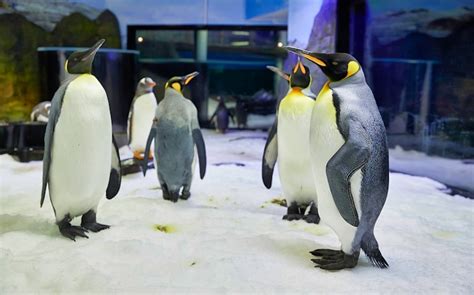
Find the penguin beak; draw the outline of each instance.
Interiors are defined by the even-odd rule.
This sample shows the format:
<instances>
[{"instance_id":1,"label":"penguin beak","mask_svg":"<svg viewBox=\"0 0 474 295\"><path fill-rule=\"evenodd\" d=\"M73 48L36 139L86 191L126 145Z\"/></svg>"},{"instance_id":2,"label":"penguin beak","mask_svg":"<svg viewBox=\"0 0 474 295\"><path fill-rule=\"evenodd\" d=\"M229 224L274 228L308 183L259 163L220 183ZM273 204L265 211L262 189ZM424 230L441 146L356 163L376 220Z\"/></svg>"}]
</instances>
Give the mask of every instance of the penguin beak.
<instances>
[{"instance_id":1,"label":"penguin beak","mask_svg":"<svg viewBox=\"0 0 474 295\"><path fill-rule=\"evenodd\" d=\"M152 87L156 86L156 83L153 81L149 82L147 84L148 87Z\"/></svg>"},{"instance_id":2,"label":"penguin beak","mask_svg":"<svg viewBox=\"0 0 474 295\"><path fill-rule=\"evenodd\" d=\"M183 77L184 85L187 85L192 79L198 75L199 75L199 72L196 71L196 72L191 73Z\"/></svg>"},{"instance_id":3,"label":"penguin beak","mask_svg":"<svg viewBox=\"0 0 474 295\"><path fill-rule=\"evenodd\" d=\"M93 46L89 49L84 52L83 54L82 61L87 61L85 60L93 59L95 55L99 49L103 44L105 41L105 39L101 39Z\"/></svg>"},{"instance_id":4,"label":"penguin beak","mask_svg":"<svg viewBox=\"0 0 474 295\"><path fill-rule=\"evenodd\" d=\"M304 75L306 72L306 71L303 64L302 63L300 59L300 57L298 57L298 61L293 70L294 75L299 69Z\"/></svg>"},{"instance_id":5,"label":"penguin beak","mask_svg":"<svg viewBox=\"0 0 474 295\"><path fill-rule=\"evenodd\" d=\"M267 66L265 67L278 75L287 81L290 81L290 75L284 72L278 68L277 68L273 66Z\"/></svg>"},{"instance_id":6,"label":"penguin beak","mask_svg":"<svg viewBox=\"0 0 474 295\"><path fill-rule=\"evenodd\" d=\"M298 55L304 57L309 60L321 67L325 67L327 66L325 60L324 62L322 54L310 52L305 50L294 47L289 46L285 46L285 49Z\"/></svg>"}]
</instances>

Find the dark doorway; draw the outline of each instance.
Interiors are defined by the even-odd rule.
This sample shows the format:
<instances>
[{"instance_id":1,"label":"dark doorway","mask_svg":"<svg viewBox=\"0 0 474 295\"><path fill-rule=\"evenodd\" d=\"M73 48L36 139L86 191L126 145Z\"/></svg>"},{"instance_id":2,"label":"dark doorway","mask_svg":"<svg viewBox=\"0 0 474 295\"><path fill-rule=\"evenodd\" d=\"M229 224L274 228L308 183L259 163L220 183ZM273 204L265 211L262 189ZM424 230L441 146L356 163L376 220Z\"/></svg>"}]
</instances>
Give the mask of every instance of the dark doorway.
<instances>
[{"instance_id":1,"label":"dark doorway","mask_svg":"<svg viewBox=\"0 0 474 295\"><path fill-rule=\"evenodd\" d=\"M364 62L364 58L366 39L365 37L366 33L367 5L365 0L338 0L337 5L336 52L346 52L352 54L363 66Z\"/></svg>"}]
</instances>

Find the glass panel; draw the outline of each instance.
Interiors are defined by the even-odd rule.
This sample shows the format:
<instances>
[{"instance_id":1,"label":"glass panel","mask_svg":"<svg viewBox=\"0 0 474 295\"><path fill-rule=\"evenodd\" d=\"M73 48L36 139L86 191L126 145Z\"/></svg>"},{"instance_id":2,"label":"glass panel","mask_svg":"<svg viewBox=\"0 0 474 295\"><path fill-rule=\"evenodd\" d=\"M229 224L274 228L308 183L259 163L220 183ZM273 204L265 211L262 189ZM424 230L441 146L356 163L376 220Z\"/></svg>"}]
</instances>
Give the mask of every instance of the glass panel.
<instances>
[{"instance_id":1,"label":"glass panel","mask_svg":"<svg viewBox=\"0 0 474 295\"><path fill-rule=\"evenodd\" d=\"M140 59L195 59L195 51L194 30L138 30L136 33L136 42L137 50L140 50Z\"/></svg>"},{"instance_id":2,"label":"glass panel","mask_svg":"<svg viewBox=\"0 0 474 295\"><path fill-rule=\"evenodd\" d=\"M270 58L274 58L277 54L277 50L279 39L279 35L278 31L268 30L222 30L214 31L212 30L208 32L208 59L231 60L264 60Z\"/></svg>"}]
</instances>

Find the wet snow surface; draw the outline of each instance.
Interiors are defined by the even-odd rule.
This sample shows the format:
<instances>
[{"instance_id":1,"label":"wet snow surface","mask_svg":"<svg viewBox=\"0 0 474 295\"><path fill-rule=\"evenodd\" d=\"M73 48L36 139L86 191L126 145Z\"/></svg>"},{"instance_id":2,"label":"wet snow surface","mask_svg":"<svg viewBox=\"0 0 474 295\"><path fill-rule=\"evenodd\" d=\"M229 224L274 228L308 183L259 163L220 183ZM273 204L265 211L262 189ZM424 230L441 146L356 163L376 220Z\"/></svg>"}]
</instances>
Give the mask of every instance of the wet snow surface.
<instances>
[{"instance_id":1,"label":"wet snow surface","mask_svg":"<svg viewBox=\"0 0 474 295\"><path fill-rule=\"evenodd\" d=\"M248 293L335 293L340 292L363 293L474 293L473 272L474 216L473 201L459 196L450 196L442 192L444 185L429 179L392 173L388 199L375 230L383 255L390 264L390 269L383 270L372 267L364 255L355 269L336 272L329 272L314 268L309 251L318 248L338 248L338 240L328 227L321 225L309 225L302 221L288 222L280 220L286 209L270 201L281 197L280 184L276 176L272 190L266 190L261 182L260 167L265 134L260 132L234 132L223 136L207 130L205 136L208 152L208 172L203 182L195 177L190 200L174 203L163 201L154 170L150 170L145 179L140 173L124 177L119 195L111 201L104 198L99 206L98 221L112 226L109 230L89 234L89 239L78 238L76 242L63 238L54 223L54 213L48 200L40 210L41 162L22 164L5 155L0 156L0 293L31 292L64 292L223 293L227 292ZM212 165L219 163L240 163L245 165Z\"/></svg>"}]
</instances>

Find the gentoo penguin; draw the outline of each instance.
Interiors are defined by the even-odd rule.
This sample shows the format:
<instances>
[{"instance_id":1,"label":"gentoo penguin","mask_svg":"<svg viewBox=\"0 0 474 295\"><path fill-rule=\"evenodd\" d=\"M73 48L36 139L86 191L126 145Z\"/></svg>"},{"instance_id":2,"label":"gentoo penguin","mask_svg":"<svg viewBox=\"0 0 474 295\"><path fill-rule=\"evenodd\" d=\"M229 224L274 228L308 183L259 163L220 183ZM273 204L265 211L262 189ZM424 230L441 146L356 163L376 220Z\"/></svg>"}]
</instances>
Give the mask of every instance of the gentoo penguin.
<instances>
[{"instance_id":1,"label":"gentoo penguin","mask_svg":"<svg viewBox=\"0 0 474 295\"><path fill-rule=\"evenodd\" d=\"M129 144L135 159L143 159L142 153L144 152L146 143L147 137L151 128L157 105L157 101L153 92L153 88L156 84L151 78L145 77L140 80L137 86L135 94L130 109L128 120L128 129L127 127ZM147 156L151 159L151 154Z\"/></svg>"},{"instance_id":2,"label":"gentoo penguin","mask_svg":"<svg viewBox=\"0 0 474 295\"><path fill-rule=\"evenodd\" d=\"M164 98L158 105L152 128L148 137L145 152L146 155L149 151L151 143L155 139L155 160L158 178L163 194L163 199L177 202L179 198L186 200L190 197L190 190L194 169L194 146L196 146L199 162L201 179L204 177L206 169L206 152L203 137L199 126L196 108L191 101L185 98L182 93L182 89L199 73L197 71L182 77L174 77L168 80L165 86L165 91ZM146 161L142 161L143 174L146 175L147 165Z\"/></svg>"},{"instance_id":3,"label":"gentoo penguin","mask_svg":"<svg viewBox=\"0 0 474 295\"><path fill-rule=\"evenodd\" d=\"M334 270L353 267L357 265L361 247L373 264L381 268L387 268L388 264L380 252L374 233L374 226L387 198L389 179L388 156L386 131L371 90L367 84L361 67L357 60L349 54L342 53L326 54L310 52L288 46L289 51L297 53L318 65L329 80L320 91L313 109L310 134L311 160L318 197L318 203L322 221L330 226L335 232L341 241L341 251L318 249L311 253L320 259L312 259L320 268Z\"/></svg>"},{"instance_id":4,"label":"gentoo penguin","mask_svg":"<svg viewBox=\"0 0 474 295\"><path fill-rule=\"evenodd\" d=\"M32 121L43 122L47 123L50 111L51 106L51 102L49 101L45 101L36 105L33 109L30 115L31 122Z\"/></svg>"},{"instance_id":5,"label":"gentoo penguin","mask_svg":"<svg viewBox=\"0 0 474 295\"><path fill-rule=\"evenodd\" d=\"M229 117L234 118L225 104L224 100L222 97L218 97L218 105L215 111L211 117L210 119L211 123L215 118L215 123L214 121L215 127L217 132L224 133L227 131L229 124Z\"/></svg>"},{"instance_id":6,"label":"gentoo penguin","mask_svg":"<svg viewBox=\"0 0 474 295\"><path fill-rule=\"evenodd\" d=\"M85 232L90 231L97 232L110 227L96 222L97 205L105 193L109 200L118 193L121 181L118 150L112 135L112 126L108 100L105 90L99 82L91 73L92 64L95 54L105 41L103 38L88 50L75 52L70 55L65 64L66 71L70 74L70 78L62 83L52 99L52 105L45 135L45 149L43 161L43 179L40 205L43 205L47 186L59 230L63 236L75 240L76 236L87 237ZM82 215L81 226L74 226L70 224L72 218Z\"/></svg>"},{"instance_id":7,"label":"gentoo penguin","mask_svg":"<svg viewBox=\"0 0 474 295\"><path fill-rule=\"evenodd\" d=\"M311 114L315 101L315 95L310 91L311 79L309 68L304 66L299 59L292 71L291 76L274 67L266 67L278 74L289 82L289 90L287 94L281 101L277 110L277 115L268 137L265 147L262 163L262 178L265 186L271 189L273 170L278 157L279 173L282 190L288 206L287 214L282 218L289 221L303 219L310 223L319 223L319 217L316 205L317 195L310 164L310 152L317 153L316 151L311 151L309 145L309 137ZM308 204L310 207L309 214L304 215Z\"/></svg>"}]
</instances>

